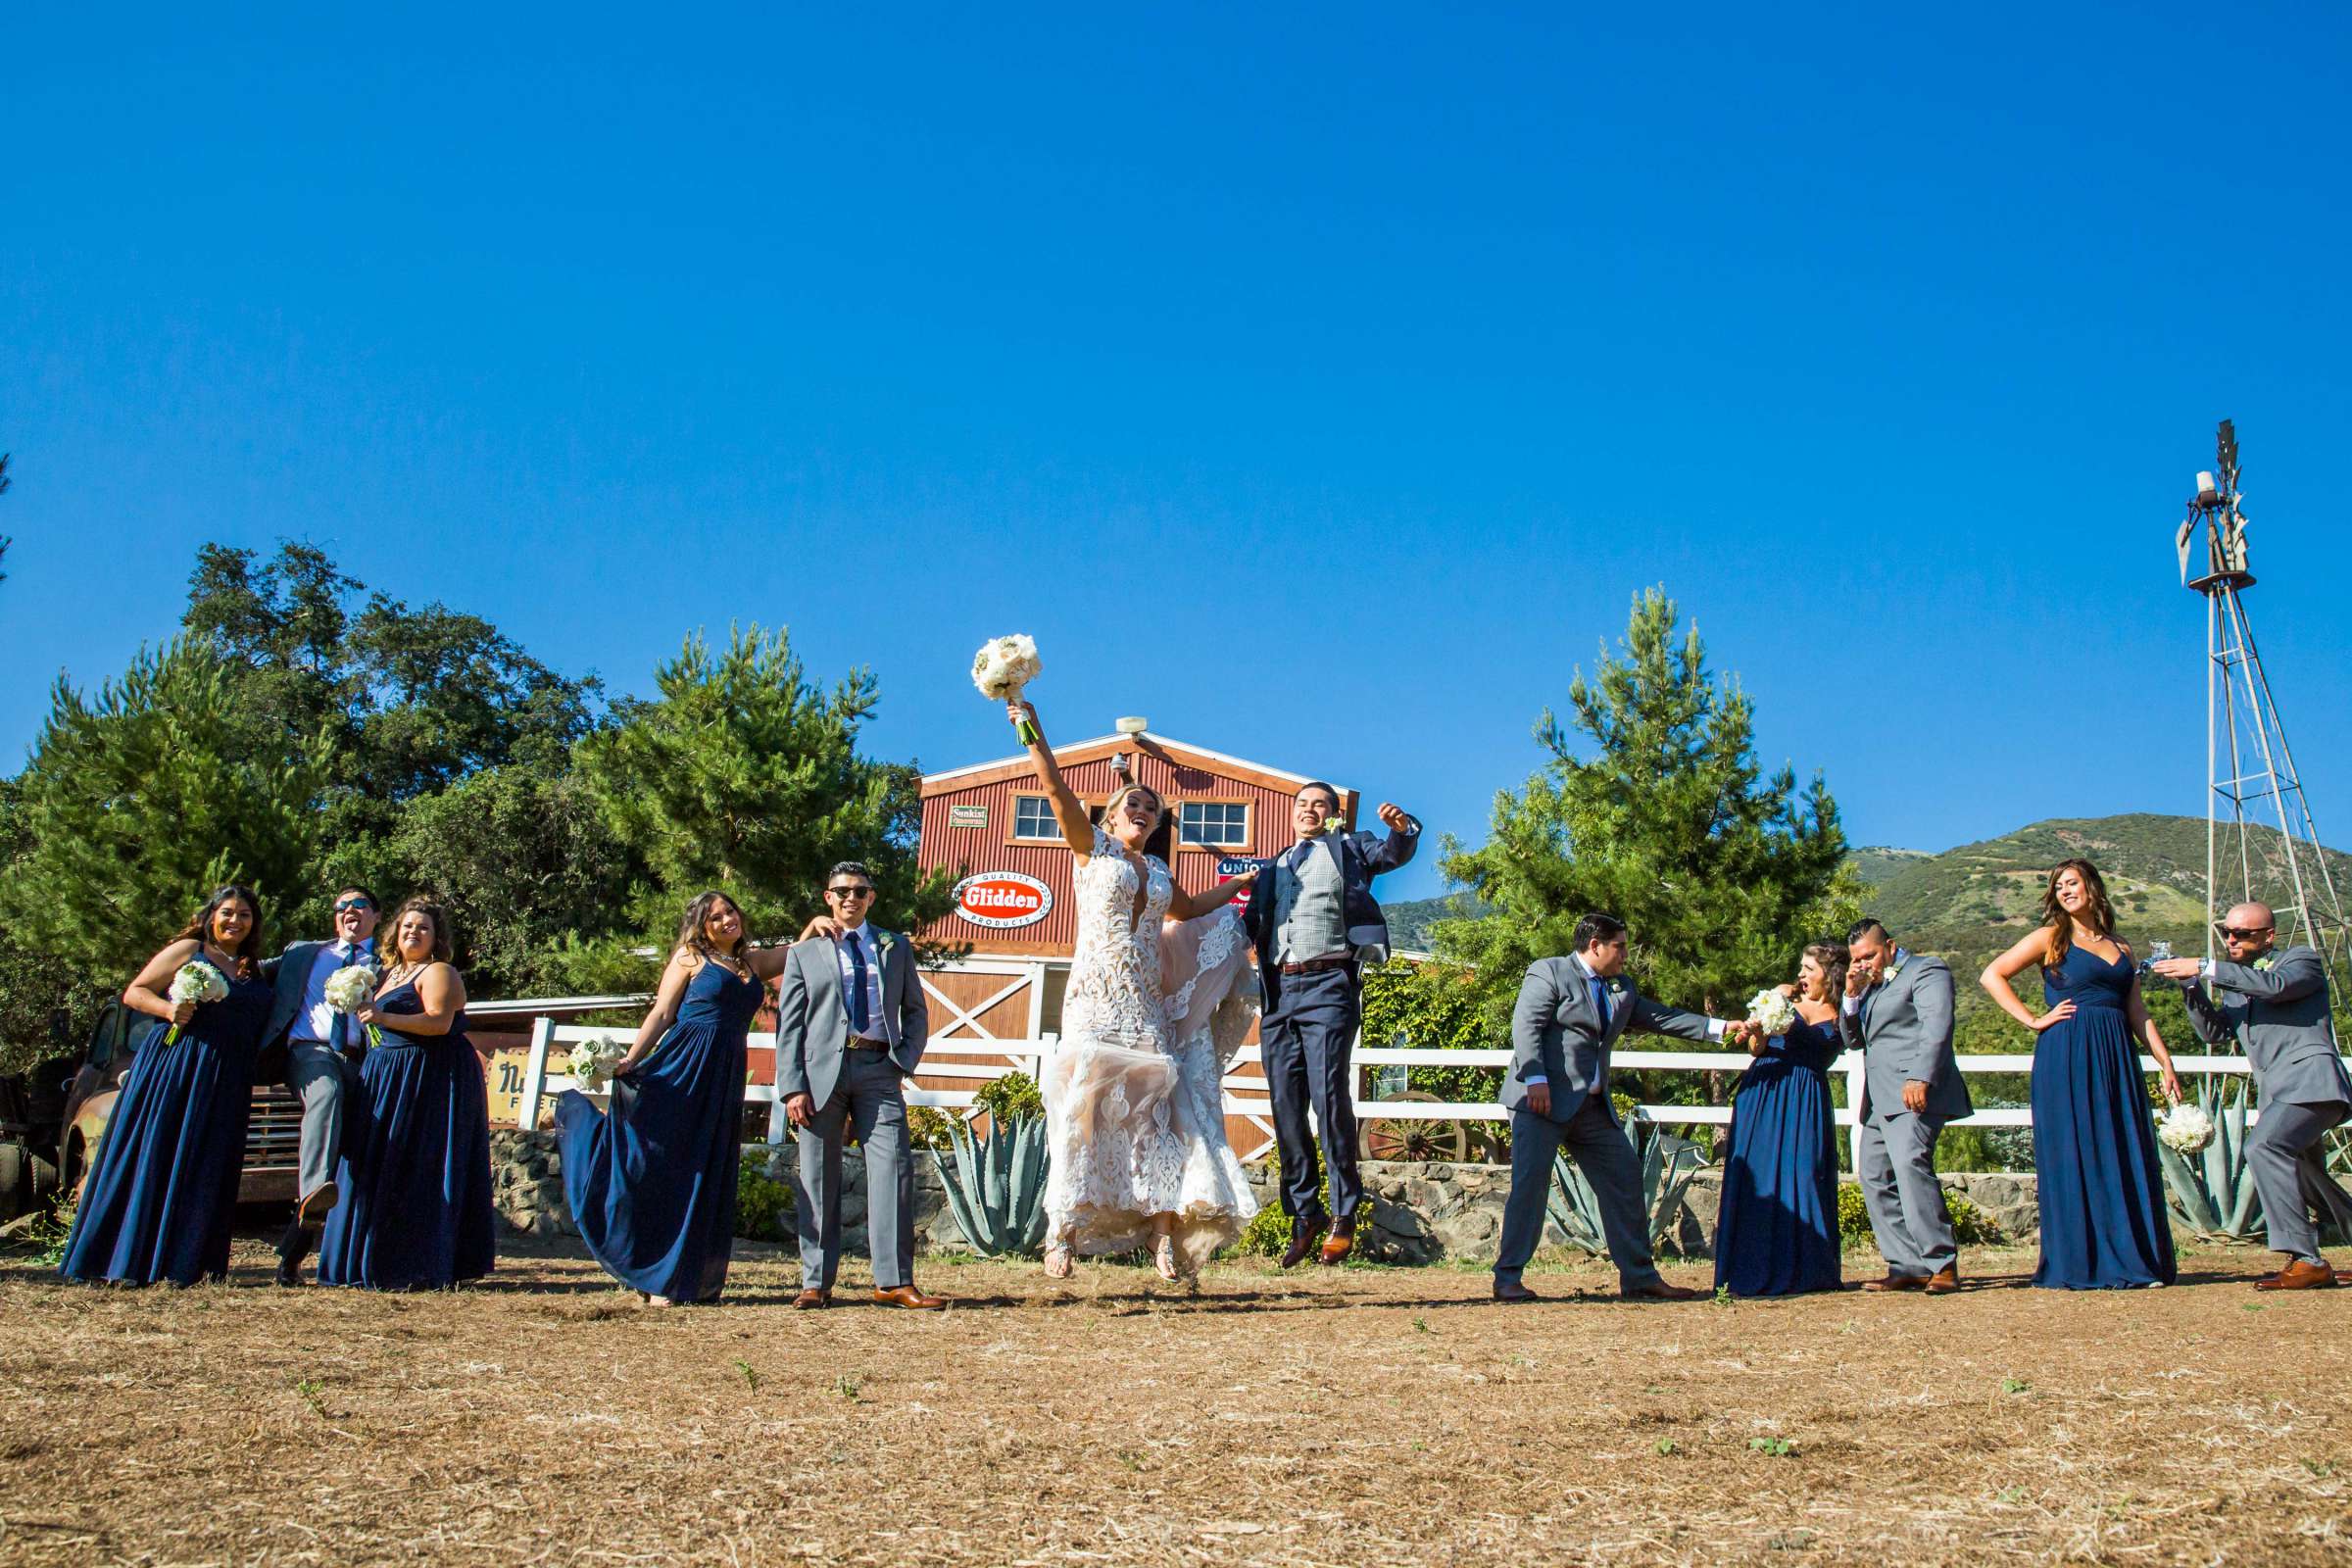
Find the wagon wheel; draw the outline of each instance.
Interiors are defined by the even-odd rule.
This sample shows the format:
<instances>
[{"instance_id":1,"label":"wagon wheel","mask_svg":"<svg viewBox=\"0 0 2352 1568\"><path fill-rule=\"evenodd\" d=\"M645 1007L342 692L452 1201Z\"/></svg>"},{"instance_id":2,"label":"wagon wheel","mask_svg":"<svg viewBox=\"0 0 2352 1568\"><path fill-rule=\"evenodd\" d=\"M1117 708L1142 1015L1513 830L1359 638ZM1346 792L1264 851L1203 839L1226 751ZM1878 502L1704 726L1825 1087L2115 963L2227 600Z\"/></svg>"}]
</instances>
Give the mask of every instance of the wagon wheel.
<instances>
[{"instance_id":1,"label":"wagon wheel","mask_svg":"<svg viewBox=\"0 0 2352 1568\"><path fill-rule=\"evenodd\" d=\"M1359 1124L1359 1147L1362 1158L1373 1161L1413 1162L1427 1161L1461 1162L1468 1158L1469 1131L1460 1121L1414 1118L1366 1118ZM1427 1092L1410 1090L1383 1097L1385 1102L1440 1103L1440 1097Z\"/></svg>"}]
</instances>

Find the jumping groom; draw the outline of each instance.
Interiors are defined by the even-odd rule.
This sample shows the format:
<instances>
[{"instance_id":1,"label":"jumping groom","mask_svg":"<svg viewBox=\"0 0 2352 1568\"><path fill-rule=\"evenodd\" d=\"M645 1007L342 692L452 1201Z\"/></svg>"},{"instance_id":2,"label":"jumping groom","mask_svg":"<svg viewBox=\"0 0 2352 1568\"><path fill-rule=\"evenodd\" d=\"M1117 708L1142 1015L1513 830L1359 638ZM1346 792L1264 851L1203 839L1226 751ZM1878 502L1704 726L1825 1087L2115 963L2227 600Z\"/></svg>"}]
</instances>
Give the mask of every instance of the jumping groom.
<instances>
[{"instance_id":1,"label":"jumping groom","mask_svg":"<svg viewBox=\"0 0 2352 1568\"><path fill-rule=\"evenodd\" d=\"M1512 1022L1513 1059L1499 1098L1511 1113L1512 1176L1494 1273L1494 1298L1503 1302L1539 1299L1522 1282L1522 1272L1543 1238L1553 1161L1563 1146L1595 1192L1610 1258L1619 1268L1622 1294L1630 1298L1688 1300L1701 1293L1664 1283L1654 1266L1640 1162L1617 1118L1608 1091L1609 1057L1614 1043L1630 1029L1699 1041L1739 1038L1745 1026L1661 1005L1644 997L1622 975L1631 949L1627 925L1608 914L1592 913L1578 921L1573 956L1538 960L1524 978Z\"/></svg>"},{"instance_id":2,"label":"jumping groom","mask_svg":"<svg viewBox=\"0 0 2352 1568\"><path fill-rule=\"evenodd\" d=\"M2275 914L2266 905L2251 903L2231 907L2220 928L2229 960L2170 959L2150 966L2166 978L2187 982L2186 1001L2191 1023L2210 1045L2224 1050L2235 1039L2249 1060L2260 1096L2260 1118L2246 1146L2246 1159L2260 1196L2271 1249L2287 1255L2278 1273L2256 1283L2260 1291L2333 1287L2339 1278L2322 1255L2310 1210L2315 1206L2337 1228L2352 1234L2352 1200L2327 1172L2322 1139L2352 1115L2352 1086L2329 1031L2329 995L2325 964L2316 950L2301 945L2276 950ZM2226 1002L2208 993L2207 986L2231 997Z\"/></svg>"},{"instance_id":3,"label":"jumping groom","mask_svg":"<svg viewBox=\"0 0 2352 1568\"><path fill-rule=\"evenodd\" d=\"M1260 1022L1261 1053L1276 1123L1283 1207L1293 1220L1284 1269L1301 1262L1329 1224L1320 1261L1336 1265L1350 1252L1361 1192L1352 1102L1352 1047L1361 1017L1361 964L1386 961L1389 929L1371 890L1372 877L1404 865L1416 851L1421 823L1390 803L1377 808L1388 836L1335 831L1340 799L1334 787L1316 780L1299 788L1294 803L1295 845L1262 872L1244 918L1257 953L1264 1002ZM1328 1170L1332 1212L1327 1215L1308 1112L1311 1107Z\"/></svg>"},{"instance_id":4,"label":"jumping groom","mask_svg":"<svg viewBox=\"0 0 2352 1568\"><path fill-rule=\"evenodd\" d=\"M1848 932L1849 970L1839 1023L1847 1046L1864 1052L1864 1101L1858 1115L1856 1174L1877 1245L1888 1267L1884 1279L1864 1283L1864 1291L1908 1291L1945 1294L1959 1290L1956 1239L1933 1159L1937 1136L1946 1122L1971 1114L1974 1106L1953 1055L1954 999L1952 974L1943 960L1897 948L1882 923L1866 917Z\"/></svg>"}]
</instances>

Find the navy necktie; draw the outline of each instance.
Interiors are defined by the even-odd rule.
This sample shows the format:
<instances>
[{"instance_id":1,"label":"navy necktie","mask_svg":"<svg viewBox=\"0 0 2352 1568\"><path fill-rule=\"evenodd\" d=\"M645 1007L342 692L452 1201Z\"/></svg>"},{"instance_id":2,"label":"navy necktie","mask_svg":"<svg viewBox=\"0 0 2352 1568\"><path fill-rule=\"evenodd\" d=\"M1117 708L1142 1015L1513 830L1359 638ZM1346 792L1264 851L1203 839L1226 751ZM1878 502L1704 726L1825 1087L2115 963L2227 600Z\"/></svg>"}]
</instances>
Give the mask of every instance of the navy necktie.
<instances>
[{"instance_id":1,"label":"navy necktie","mask_svg":"<svg viewBox=\"0 0 2352 1568\"><path fill-rule=\"evenodd\" d=\"M345 1051L349 1046L350 1015L339 1009L333 1009L328 1044L337 1052ZM347 944L336 944L334 952L340 966L348 966L353 960L353 949Z\"/></svg>"},{"instance_id":2,"label":"navy necktie","mask_svg":"<svg viewBox=\"0 0 2352 1568\"><path fill-rule=\"evenodd\" d=\"M1605 1037L1611 1018L1605 983L1600 977L1594 976L1589 982L1593 1003L1600 1021L1601 1033Z\"/></svg>"},{"instance_id":3,"label":"navy necktie","mask_svg":"<svg viewBox=\"0 0 2352 1568\"><path fill-rule=\"evenodd\" d=\"M867 966L858 934L852 932L845 937L851 966L852 988L849 1003L849 1015L854 1029L861 1035L868 1029Z\"/></svg>"}]
</instances>

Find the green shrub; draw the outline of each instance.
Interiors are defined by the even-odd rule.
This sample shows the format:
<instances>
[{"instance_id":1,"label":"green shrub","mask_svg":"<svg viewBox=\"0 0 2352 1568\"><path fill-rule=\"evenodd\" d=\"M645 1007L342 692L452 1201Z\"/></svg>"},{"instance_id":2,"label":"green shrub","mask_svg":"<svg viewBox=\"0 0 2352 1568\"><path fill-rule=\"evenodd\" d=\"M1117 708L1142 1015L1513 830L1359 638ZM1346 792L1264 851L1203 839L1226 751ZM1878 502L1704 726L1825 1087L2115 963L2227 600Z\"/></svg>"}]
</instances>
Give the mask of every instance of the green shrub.
<instances>
[{"instance_id":1,"label":"green shrub","mask_svg":"<svg viewBox=\"0 0 2352 1568\"><path fill-rule=\"evenodd\" d=\"M1945 1188L1944 1197L1959 1245L1986 1245L1999 1243L2003 1237L1995 1220L1958 1191ZM1847 1182L1838 1188L1838 1232L1843 1243L1850 1246L1874 1240L1860 1184Z\"/></svg>"},{"instance_id":2,"label":"green shrub","mask_svg":"<svg viewBox=\"0 0 2352 1568\"><path fill-rule=\"evenodd\" d=\"M1226 1250L1230 1255L1279 1257L1288 1248L1291 1222L1278 1203L1267 1204L1257 1212Z\"/></svg>"},{"instance_id":3,"label":"green shrub","mask_svg":"<svg viewBox=\"0 0 2352 1568\"><path fill-rule=\"evenodd\" d=\"M54 1269L63 1263L76 1214L76 1204L72 1196L60 1196L49 1213L32 1223L24 1240L34 1252L33 1261L42 1268Z\"/></svg>"},{"instance_id":4,"label":"green shrub","mask_svg":"<svg viewBox=\"0 0 2352 1568\"><path fill-rule=\"evenodd\" d=\"M956 1120L933 1106L912 1105L907 1107L908 1139L911 1149L946 1151L953 1147L952 1132Z\"/></svg>"},{"instance_id":5,"label":"green shrub","mask_svg":"<svg viewBox=\"0 0 2352 1568\"><path fill-rule=\"evenodd\" d=\"M794 1206L791 1187L768 1176L768 1156L763 1153L745 1154L740 1169L734 1235L750 1240L780 1241L787 1237L785 1218Z\"/></svg>"},{"instance_id":6,"label":"green shrub","mask_svg":"<svg viewBox=\"0 0 2352 1568\"><path fill-rule=\"evenodd\" d=\"M1045 1113L1041 1094L1036 1082L1025 1073L1014 1071L987 1083L975 1095L976 1107L986 1112L994 1125L1007 1127L1020 1119L1042 1117Z\"/></svg>"}]
</instances>

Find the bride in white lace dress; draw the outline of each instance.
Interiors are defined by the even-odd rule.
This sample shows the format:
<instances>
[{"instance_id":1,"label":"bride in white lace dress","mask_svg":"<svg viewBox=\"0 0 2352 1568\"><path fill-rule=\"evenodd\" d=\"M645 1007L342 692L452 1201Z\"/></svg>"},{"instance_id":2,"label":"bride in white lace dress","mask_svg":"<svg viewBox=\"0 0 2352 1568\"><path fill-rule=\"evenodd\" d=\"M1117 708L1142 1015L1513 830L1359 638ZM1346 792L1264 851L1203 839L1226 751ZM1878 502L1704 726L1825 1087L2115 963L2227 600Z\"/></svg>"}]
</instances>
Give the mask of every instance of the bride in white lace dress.
<instances>
[{"instance_id":1,"label":"bride in white lace dress","mask_svg":"<svg viewBox=\"0 0 2352 1568\"><path fill-rule=\"evenodd\" d=\"M1171 1280L1190 1278L1255 1214L1256 1204L1224 1134L1221 1080L1255 1011L1255 984L1242 924L1227 905L1251 879L1227 881L1205 895L1186 895L1160 860L1141 853L1164 813L1164 804L1148 786L1129 785L1112 796L1097 828L1059 771L1028 703L1015 702L1007 713L1032 725L1029 750L1076 863L1077 933L1058 1048L1043 1070L1050 1149L1046 1272L1058 1279L1071 1273L1074 1254L1123 1253L1150 1247L1157 1272Z\"/></svg>"}]
</instances>

